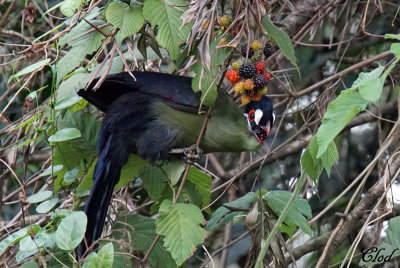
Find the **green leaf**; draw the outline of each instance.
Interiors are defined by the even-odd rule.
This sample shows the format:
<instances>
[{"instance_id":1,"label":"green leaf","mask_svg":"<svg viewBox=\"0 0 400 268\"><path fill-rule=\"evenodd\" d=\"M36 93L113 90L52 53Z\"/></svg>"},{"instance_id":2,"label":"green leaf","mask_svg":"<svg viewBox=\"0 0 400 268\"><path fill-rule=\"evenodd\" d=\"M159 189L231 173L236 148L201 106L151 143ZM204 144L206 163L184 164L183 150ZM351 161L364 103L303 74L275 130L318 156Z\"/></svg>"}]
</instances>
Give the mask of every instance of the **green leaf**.
<instances>
[{"instance_id":1,"label":"green leaf","mask_svg":"<svg viewBox=\"0 0 400 268\"><path fill-rule=\"evenodd\" d=\"M60 142L74 139L79 138L81 137L81 133L78 129L74 128L65 128L58 131L53 135L48 138L49 142Z\"/></svg>"},{"instance_id":2,"label":"green leaf","mask_svg":"<svg viewBox=\"0 0 400 268\"><path fill-rule=\"evenodd\" d=\"M369 83L370 81L374 79L379 78L382 73L384 69L383 65L378 67L369 72L361 72L358 77L353 83L351 89L355 89L361 86L361 85Z\"/></svg>"},{"instance_id":3,"label":"green leaf","mask_svg":"<svg viewBox=\"0 0 400 268\"><path fill-rule=\"evenodd\" d=\"M8 84L9 83L11 82L13 78L17 78L26 74L36 71L46 65L48 65L51 59L49 58L47 59L36 62L35 63L24 68L15 74L10 76L8 80Z\"/></svg>"},{"instance_id":4,"label":"green leaf","mask_svg":"<svg viewBox=\"0 0 400 268\"><path fill-rule=\"evenodd\" d=\"M329 143L327 150L322 154L320 158L323 165L328 175L329 176L330 176L330 172L332 167L334 163L338 160L339 156L336 145L333 140L331 143Z\"/></svg>"},{"instance_id":5,"label":"green leaf","mask_svg":"<svg viewBox=\"0 0 400 268\"><path fill-rule=\"evenodd\" d=\"M198 169L194 167L191 167L188 174L187 179L192 182L195 186L197 190L202 197L202 207L205 207L210 204L211 198L211 176L202 172ZM208 208L205 212L210 213L211 212L210 208Z\"/></svg>"},{"instance_id":6,"label":"green leaf","mask_svg":"<svg viewBox=\"0 0 400 268\"><path fill-rule=\"evenodd\" d=\"M54 165L56 166L51 166L46 169L46 170L39 174L40 177L43 177L51 175L63 169L63 165Z\"/></svg>"},{"instance_id":7,"label":"green leaf","mask_svg":"<svg viewBox=\"0 0 400 268\"><path fill-rule=\"evenodd\" d=\"M38 203L43 201L49 198L53 195L52 191L42 191L28 197L27 200L28 203Z\"/></svg>"},{"instance_id":8,"label":"green leaf","mask_svg":"<svg viewBox=\"0 0 400 268\"><path fill-rule=\"evenodd\" d=\"M267 13L263 18L262 23L267 32L269 37L276 43L285 57L295 66L297 66L296 61L296 57L294 52L294 48L290 38L286 33L274 25L268 15Z\"/></svg>"},{"instance_id":9,"label":"green leaf","mask_svg":"<svg viewBox=\"0 0 400 268\"><path fill-rule=\"evenodd\" d=\"M83 99L83 98L77 95L74 95L61 100L61 101L56 103L55 108L56 111L64 109L69 107L77 103Z\"/></svg>"},{"instance_id":10,"label":"green leaf","mask_svg":"<svg viewBox=\"0 0 400 268\"><path fill-rule=\"evenodd\" d=\"M19 268L37 268L39 267L37 263L33 261L30 261L28 262L23 263L20 267L19 265Z\"/></svg>"},{"instance_id":11,"label":"green leaf","mask_svg":"<svg viewBox=\"0 0 400 268\"><path fill-rule=\"evenodd\" d=\"M221 48L217 49L218 43L217 41L212 41L210 45L211 63L211 72L207 71L203 71L203 66L201 62L196 63L192 68L192 69L196 74L192 81L192 87L195 92L201 91L202 95L202 99L204 99L204 104L210 107L214 107L215 102L217 95L217 84L219 80L221 66L229 55L231 54L233 48Z\"/></svg>"},{"instance_id":12,"label":"green leaf","mask_svg":"<svg viewBox=\"0 0 400 268\"><path fill-rule=\"evenodd\" d=\"M183 172L185 168L185 166L182 162L170 161L165 164L161 166L161 168L166 175L169 180L170 181L172 186L176 185L182 175Z\"/></svg>"},{"instance_id":13,"label":"green leaf","mask_svg":"<svg viewBox=\"0 0 400 268\"><path fill-rule=\"evenodd\" d=\"M99 259L96 252L91 252L85 259L84 264L83 262L82 268L95 268L99 267Z\"/></svg>"},{"instance_id":14,"label":"green leaf","mask_svg":"<svg viewBox=\"0 0 400 268\"><path fill-rule=\"evenodd\" d=\"M140 171L147 162L147 161L136 155L131 154L129 157L127 162L123 167L121 171L120 179L118 183L114 188L118 189L132 181L139 173Z\"/></svg>"},{"instance_id":15,"label":"green leaf","mask_svg":"<svg viewBox=\"0 0 400 268\"><path fill-rule=\"evenodd\" d=\"M8 236L0 242L0 254L2 254L9 246L18 242L24 237L25 237L31 233L31 230L33 230L33 232L38 232L36 231L40 230L40 226L36 225L31 225L33 226L28 226L16 232L15 232Z\"/></svg>"},{"instance_id":16,"label":"green leaf","mask_svg":"<svg viewBox=\"0 0 400 268\"><path fill-rule=\"evenodd\" d=\"M302 215L304 215L310 218L312 217L311 208L307 202L299 196L298 196L286 216L284 222L293 223L297 225L307 234L312 235L311 227L309 227L307 219ZM277 190L266 193L263 197L267 202L270 207L279 215L280 213L285 207L292 195L292 193L285 191Z\"/></svg>"},{"instance_id":17,"label":"green leaf","mask_svg":"<svg viewBox=\"0 0 400 268\"><path fill-rule=\"evenodd\" d=\"M180 44L187 39L193 23L186 25L181 29L181 18L183 11L187 10L187 3L182 0L144 0L143 12L144 18L151 22L153 29L158 25L158 30L156 38L157 41L161 46L166 48L170 54L172 59L176 60L180 54Z\"/></svg>"},{"instance_id":18,"label":"green leaf","mask_svg":"<svg viewBox=\"0 0 400 268\"><path fill-rule=\"evenodd\" d=\"M110 242L106 244L99 250L98 254L97 258L98 257L99 262L97 267L102 268L111 268L113 264L114 258L114 251L113 244Z\"/></svg>"},{"instance_id":19,"label":"green leaf","mask_svg":"<svg viewBox=\"0 0 400 268\"><path fill-rule=\"evenodd\" d=\"M397 59L400 59L400 43L393 43L390 48L390 51L394 54Z\"/></svg>"},{"instance_id":20,"label":"green leaf","mask_svg":"<svg viewBox=\"0 0 400 268\"><path fill-rule=\"evenodd\" d=\"M133 249L146 253L152 244L156 236L156 231L155 220L149 217L146 217L134 214L129 215L120 217L117 222L113 226L113 233L116 239L122 239L131 245ZM157 266L165 268L175 268L176 265L169 252L162 246L163 242L162 236L157 243L149 256L149 262L152 266L157 267ZM129 235L125 233L129 231Z\"/></svg>"},{"instance_id":21,"label":"green leaf","mask_svg":"<svg viewBox=\"0 0 400 268\"><path fill-rule=\"evenodd\" d=\"M374 102L378 100L381 94L383 87L383 82L380 78L380 76L385 68L382 66L380 66L375 69L369 72L361 72L356 80L354 81L351 89L354 89L358 88L360 92L360 95L365 99L369 101Z\"/></svg>"},{"instance_id":22,"label":"green leaf","mask_svg":"<svg viewBox=\"0 0 400 268\"><path fill-rule=\"evenodd\" d=\"M390 219L388 228L387 228L386 232L387 236L386 237L386 241L392 245L396 248L400 249L400 216L397 216L397 217Z\"/></svg>"},{"instance_id":23,"label":"green leaf","mask_svg":"<svg viewBox=\"0 0 400 268\"><path fill-rule=\"evenodd\" d=\"M205 230L199 226L205 222L204 218L199 208L191 204L179 203L175 204L168 200L164 200L160 207L160 214L157 220L157 232L164 236L164 245L171 254L177 265L181 265L186 259L192 255L197 245L202 244L207 234Z\"/></svg>"},{"instance_id":24,"label":"green leaf","mask_svg":"<svg viewBox=\"0 0 400 268\"><path fill-rule=\"evenodd\" d=\"M80 170L79 168L75 168L71 170L70 170L66 172L65 171L64 177L64 181L68 183L73 182L76 178L76 177Z\"/></svg>"},{"instance_id":25,"label":"green leaf","mask_svg":"<svg viewBox=\"0 0 400 268\"><path fill-rule=\"evenodd\" d=\"M63 219L59 225L56 232L56 241L57 247L63 250L71 251L78 246L83 239L86 229L87 222L87 218L85 213L81 211L74 211L68 216Z\"/></svg>"},{"instance_id":26,"label":"green leaf","mask_svg":"<svg viewBox=\"0 0 400 268\"><path fill-rule=\"evenodd\" d=\"M55 109L58 110L68 107L67 105L69 104L71 105L77 102L78 98L82 98L76 94L79 90L85 87L92 77L89 73L75 73L61 83L56 93L56 105ZM68 102L65 105L64 102Z\"/></svg>"},{"instance_id":27,"label":"green leaf","mask_svg":"<svg viewBox=\"0 0 400 268\"><path fill-rule=\"evenodd\" d=\"M119 30L115 37L116 41L120 45L124 38L131 36L140 30L144 23L144 19L142 9L142 7L137 5L132 6L128 6L125 2L112 2L108 7L106 13L106 18L108 22L112 24L115 28L119 28Z\"/></svg>"},{"instance_id":28,"label":"green leaf","mask_svg":"<svg viewBox=\"0 0 400 268\"><path fill-rule=\"evenodd\" d=\"M64 16L69 17L73 16L75 12L76 8L77 10L81 5L81 0L64 0L60 8L60 10Z\"/></svg>"},{"instance_id":29,"label":"green leaf","mask_svg":"<svg viewBox=\"0 0 400 268\"><path fill-rule=\"evenodd\" d=\"M315 183L322 172L322 166L321 166L319 161L314 161L313 156L312 158L310 150L308 147L303 153L301 157L301 163L302 167L304 170L310 177Z\"/></svg>"},{"instance_id":30,"label":"green leaf","mask_svg":"<svg viewBox=\"0 0 400 268\"><path fill-rule=\"evenodd\" d=\"M234 201L229 203L225 203L224 205L220 207L213 213L212 212L211 218L208 222L208 223L206 227L207 230L211 230L217 227L222 224L225 224L232 221L234 217L243 212L236 211L232 211L226 207L243 208L249 208L250 204L254 199L257 195L253 192L250 192L243 196L244 197L239 198Z\"/></svg>"},{"instance_id":31,"label":"green leaf","mask_svg":"<svg viewBox=\"0 0 400 268\"><path fill-rule=\"evenodd\" d=\"M68 51L57 63L56 65L57 75L57 84L69 73L77 67L85 58L86 54L85 49L84 49L80 47L74 47Z\"/></svg>"},{"instance_id":32,"label":"green leaf","mask_svg":"<svg viewBox=\"0 0 400 268\"><path fill-rule=\"evenodd\" d=\"M395 39L400 41L400 34L385 34L385 39Z\"/></svg>"},{"instance_id":33,"label":"green leaf","mask_svg":"<svg viewBox=\"0 0 400 268\"><path fill-rule=\"evenodd\" d=\"M40 214L49 212L57 203L59 200L58 196L53 198L45 201L40 204L36 207L36 212Z\"/></svg>"},{"instance_id":34,"label":"green leaf","mask_svg":"<svg viewBox=\"0 0 400 268\"><path fill-rule=\"evenodd\" d=\"M34 241L35 240L32 240L30 236L26 236L20 240L19 243L20 248L19 246L20 251L31 252L29 251L34 251L38 249L38 247Z\"/></svg>"},{"instance_id":35,"label":"green leaf","mask_svg":"<svg viewBox=\"0 0 400 268\"><path fill-rule=\"evenodd\" d=\"M167 179L165 175L159 167L154 166L150 164L148 164L144 166L140 172L140 175L142 179L143 186L149 195L153 200L158 201L160 197L162 192L166 186L167 184Z\"/></svg>"},{"instance_id":36,"label":"green leaf","mask_svg":"<svg viewBox=\"0 0 400 268\"><path fill-rule=\"evenodd\" d=\"M317 133L318 149L317 157L321 157L321 156L327 149L330 143L337 136L350 120L367 107L368 101L362 98L360 94L354 90L346 90L341 93L328 107L327 111L324 116L322 120L322 124L319 128Z\"/></svg>"}]
</instances>

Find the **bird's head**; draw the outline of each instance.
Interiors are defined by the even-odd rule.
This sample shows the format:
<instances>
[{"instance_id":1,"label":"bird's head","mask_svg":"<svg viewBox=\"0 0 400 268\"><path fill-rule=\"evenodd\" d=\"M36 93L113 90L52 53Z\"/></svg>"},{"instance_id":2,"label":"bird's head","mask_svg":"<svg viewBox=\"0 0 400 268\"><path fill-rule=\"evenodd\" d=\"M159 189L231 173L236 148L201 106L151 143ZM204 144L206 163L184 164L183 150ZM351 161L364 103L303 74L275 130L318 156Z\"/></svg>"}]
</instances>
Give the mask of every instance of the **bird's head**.
<instances>
[{"instance_id":1,"label":"bird's head","mask_svg":"<svg viewBox=\"0 0 400 268\"><path fill-rule=\"evenodd\" d=\"M265 143L270 133L272 127L275 120L275 116L273 112L273 104L270 98L263 96L260 101L252 101L245 106L244 115L246 117L249 129L257 139L261 146Z\"/></svg>"}]
</instances>

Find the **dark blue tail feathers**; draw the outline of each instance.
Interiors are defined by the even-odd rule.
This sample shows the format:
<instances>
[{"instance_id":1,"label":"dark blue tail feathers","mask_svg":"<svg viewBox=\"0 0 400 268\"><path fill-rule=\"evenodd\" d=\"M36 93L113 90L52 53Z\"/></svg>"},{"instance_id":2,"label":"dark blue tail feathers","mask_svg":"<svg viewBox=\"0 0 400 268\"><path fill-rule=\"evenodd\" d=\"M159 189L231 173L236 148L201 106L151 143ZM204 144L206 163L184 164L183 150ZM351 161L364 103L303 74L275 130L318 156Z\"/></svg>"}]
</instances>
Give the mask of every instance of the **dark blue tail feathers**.
<instances>
[{"instance_id":1,"label":"dark blue tail feathers","mask_svg":"<svg viewBox=\"0 0 400 268\"><path fill-rule=\"evenodd\" d=\"M88 220L85 236L86 243L89 247L100 238L103 228L114 188L114 186L118 183L122 166L126 163L128 156L125 146L121 146L120 142L111 135L110 134L106 141L103 145L95 169L93 178L94 182L89 196L86 202L84 210L87 216ZM77 251L78 257L82 257L87 250L86 245L83 240ZM90 249L92 250L96 249L97 245Z\"/></svg>"}]
</instances>

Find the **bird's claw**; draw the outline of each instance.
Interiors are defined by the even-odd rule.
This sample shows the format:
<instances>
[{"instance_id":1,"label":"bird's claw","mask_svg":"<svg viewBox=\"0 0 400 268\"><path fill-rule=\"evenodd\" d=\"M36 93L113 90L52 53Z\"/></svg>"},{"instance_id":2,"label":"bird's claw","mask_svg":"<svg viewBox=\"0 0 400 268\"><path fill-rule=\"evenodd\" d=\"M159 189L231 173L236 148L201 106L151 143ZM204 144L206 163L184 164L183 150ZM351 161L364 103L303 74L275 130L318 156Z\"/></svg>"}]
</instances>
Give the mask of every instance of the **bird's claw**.
<instances>
[{"instance_id":1,"label":"bird's claw","mask_svg":"<svg viewBox=\"0 0 400 268\"><path fill-rule=\"evenodd\" d=\"M173 154L178 155L176 154L182 155L184 156L184 160L189 163L190 162L196 161L200 159L203 152L197 144L194 144L190 146L185 148L171 149L169 153L169 154Z\"/></svg>"},{"instance_id":2,"label":"bird's claw","mask_svg":"<svg viewBox=\"0 0 400 268\"><path fill-rule=\"evenodd\" d=\"M200 159L203 152L201 148L196 144L194 144L186 148L184 148L183 152L185 156L188 160L195 161L196 161Z\"/></svg>"}]
</instances>

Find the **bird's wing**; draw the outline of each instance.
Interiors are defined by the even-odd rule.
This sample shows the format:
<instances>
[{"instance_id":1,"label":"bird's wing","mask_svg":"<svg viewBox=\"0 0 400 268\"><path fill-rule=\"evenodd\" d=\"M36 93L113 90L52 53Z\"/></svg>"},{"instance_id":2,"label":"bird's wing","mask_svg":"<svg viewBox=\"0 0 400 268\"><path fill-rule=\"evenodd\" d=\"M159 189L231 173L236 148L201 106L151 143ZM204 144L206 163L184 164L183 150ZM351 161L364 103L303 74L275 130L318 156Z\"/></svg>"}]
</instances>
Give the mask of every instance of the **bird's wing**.
<instances>
[{"instance_id":1,"label":"bird's wing","mask_svg":"<svg viewBox=\"0 0 400 268\"><path fill-rule=\"evenodd\" d=\"M100 109L101 111L105 112L111 103L119 97L127 93L138 92L150 95L161 100L176 110L193 113L197 113L200 105L200 92L194 93L191 84L193 78L181 76L161 73L149 72L140 72L136 71L132 73L135 77L136 81L129 73L125 72L109 75L97 90L93 90L94 85L97 83L98 79L95 79L89 86L87 90L81 89L78 94Z\"/></svg>"}]
</instances>

